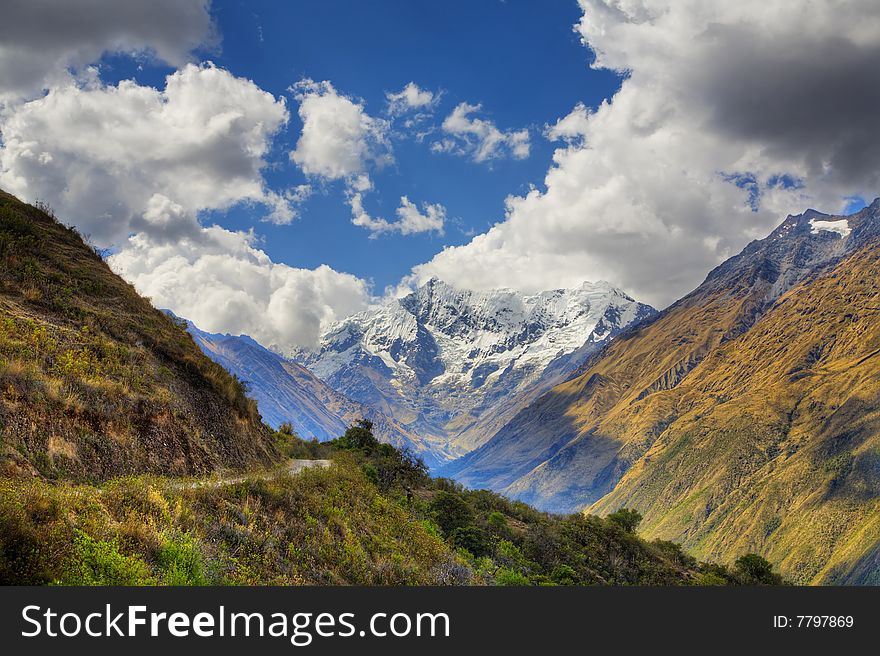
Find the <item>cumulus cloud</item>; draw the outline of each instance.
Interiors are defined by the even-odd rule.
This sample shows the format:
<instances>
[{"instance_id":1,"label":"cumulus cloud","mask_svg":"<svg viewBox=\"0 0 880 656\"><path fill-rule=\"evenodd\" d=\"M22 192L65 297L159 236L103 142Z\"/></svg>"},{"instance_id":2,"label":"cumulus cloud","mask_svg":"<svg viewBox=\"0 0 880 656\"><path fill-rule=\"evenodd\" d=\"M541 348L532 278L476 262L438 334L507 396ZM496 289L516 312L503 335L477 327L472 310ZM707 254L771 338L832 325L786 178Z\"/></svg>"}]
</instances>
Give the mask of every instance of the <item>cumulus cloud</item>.
<instances>
[{"instance_id":1,"label":"cumulus cloud","mask_svg":"<svg viewBox=\"0 0 880 656\"><path fill-rule=\"evenodd\" d=\"M291 159L308 175L330 180L351 180L368 174L370 166L382 166L393 161L387 136L389 127L387 121L368 115L361 102L338 92L329 81L315 82L306 78L292 87L299 105L299 114L303 127L295 149L290 155Z\"/></svg>"},{"instance_id":2,"label":"cumulus cloud","mask_svg":"<svg viewBox=\"0 0 880 656\"><path fill-rule=\"evenodd\" d=\"M333 322L367 307L370 297L366 283L353 275L337 272L325 264L311 271L274 262L258 247L253 233L235 232L216 226L201 228L175 241L157 241L142 233L132 236L122 250L108 258L111 268L130 282L157 307L170 309L208 331L248 335L270 348L286 353L296 348L315 348L318 344L321 332Z\"/></svg>"},{"instance_id":3,"label":"cumulus cloud","mask_svg":"<svg viewBox=\"0 0 880 656\"><path fill-rule=\"evenodd\" d=\"M528 129L502 132L492 121L472 116L483 109L480 104L474 105L463 102L455 107L451 114L444 119L441 130L448 136L433 143L430 150L437 153L448 153L469 156L476 162L483 162L508 155L516 159L526 159L530 152L530 141Z\"/></svg>"},{"instance_id":4,"label":"cumulus cloud","mask_svg":"<svg viewBox=\"0 0 880 656\"><path fill-rule=\"evenodd\" d=\"M545 132L549 138L561 141L541 188L508 199L503 220L462 247L448 248L414 271L416 280L436 275L455 284L485 287L511 286L530 291L604 278L661 307L698 285L709 269L742 248L750 239L762 237L788 213L812 206L825 211L841 211L851 196L873 197L880 186L880 132L877 121L880 109L880 4L866 0L845 3L747 0L731 3L692 0L580 0L584 16L575 28L595 55L594 65L626 73L619 92L591 112L581 104Z\"/></svg>"},{"instance_id":5,"label":"cumulus cloud","mask_svg":"<svg viewBox=\"0 0 880 656\"><path fill-rule=\"evenodd\" d=\"M423 203L421 212L406 196L402 196L396 212L399 219L395 226L402 234L410 234L424 232L436 232L442 235L444 230L444 224L446 216L446 209L440 204Z\"/></svg>"},{"instance_id":6,"label":"cumulus cloud","mask_svg":"<svg viewBox=\"0 0 880 656\"><path fill-rule=\"evenodd\" d=\"M386 91L387 110L390 115L397 116L413 110L418 110L425 111L433 108L439 96L428 90L422 89L413 82L409 82L401 91L394 93Z\"/></svg>"},{"instance_id":7,"label":"cumulus cloud","mask_svg":"<svg viewBox=\"0 0 880 656\"><path fill-rule=\"evenodd\" d=\"M393 221L371 216L364 206L365 195L373 190L371 171L393 162L390 141L390 122L367 114L362 102L338 92L329 81L316 82L307 78L291 87L299 104L299 114L303 125L301 134L290 157L307 175L325 181L342 181L345 186L345 195L352 214L352 224L369 230L372 239L385 232L407 235L434 231L442 234L446 210L440 205L424 204L421 212L407 197L401 198L401 205L397 210L398 219ZM423 108L432 104L434 95L410 83L399 94L387 94L390 114L412 108Z\"/></svg>"},{"instance_id":8,"label":"cumulus cloud","mask_svg":"<svg viewBox=\"0 0 880 656\"><path fill-rule=\"evenodd\" d=\"M569 144L581 142L586 136L589 130L589 126L590 110L582 103L578 103L572 111L567 115L557 120L555 124L546 126L545 133L545 137L552 141L563 141Z\"/></svg>"},{"instance_id":9,"label":"cumulus cloud","mask_svg":"<svg viewBox=\"0 0 880 656\"><path fill-rule=\"evenodd\" d=\"M153 238L177 239L199 229L196 214L203 209L222 209L243 201L266 204L269 218L282 223L292 220L298 196L295 189L286 196L268 190L261 175L273 136L289 119L285 103L248 81L209 64L198 66L189 64L167 77L164 91L125 80L112 87L93 79L87 86L71 82L50 90L45 96L10 108L0 122L3 144L0 154L0 186L29 201L43 200L101 245L119 244L133 232L148 232Z\"/></svg>"},{"instance_id":10,"label":"cumulus cloud","mask_svg":"<svg viewBox=\"0 0 880 656\"><path fill-rule=\"evenodd\" d=\"M241 202L264 205L267 220L286 224L295 218L297 207L313 192L310 184L273 192L261 176L274 135L288 123L285 101L209 63L199 66L186 63L190 50L210 39L211 23L206 0L161 0L141 4L98 0L71 0L60 5L39 0L5 3L0 28L0 186L28 201L43 200L101 246L116 245L107 263L159 306L168 308L211 331L247 334L281 351L316 346L320 332L335 320L365 308L370 298L367 282L324 265L309 271L273 261L259 248L254 232L234 232L215 225L204 227L198 217L203 210L221 210ZM107 51L154 56L180 68L167 77L164 90L127 81L105 86L91 64Z\"/></svg>"},{"instance_id":11,"label":"cumulus cloud","mask_svg":"<svg viewBox=\"0 0 880 656\"><path fill-rule=\"evenodd\" d=\"M422 203L422 210L406 196L400 197L400 204L396 211L398 219L394 221L388 221L383 218L374 218L364 209L362 193L356 192L351 195L349 201L352 212L352 223L370 230L372 239L384 233L398 233L404 235L433 232L443 235L446 216L446 208L439 204Z\"/></svg>"},{"instance_id":12,"label":"cumulus cloud","mask_svg":"<svg viewBox=\"0 0 880 656\"><path fill-rule=\"evenodd\" d=\"M152 0L148 2L123 2L103 0L4 0L0 28L0 102L32 98L43 90L56 85L67 76L67 70L80 71L99 59L103 52L144 53L176 66L185 64L192 49L214 40L208 0Z\"/></svg>"}]
</instances>

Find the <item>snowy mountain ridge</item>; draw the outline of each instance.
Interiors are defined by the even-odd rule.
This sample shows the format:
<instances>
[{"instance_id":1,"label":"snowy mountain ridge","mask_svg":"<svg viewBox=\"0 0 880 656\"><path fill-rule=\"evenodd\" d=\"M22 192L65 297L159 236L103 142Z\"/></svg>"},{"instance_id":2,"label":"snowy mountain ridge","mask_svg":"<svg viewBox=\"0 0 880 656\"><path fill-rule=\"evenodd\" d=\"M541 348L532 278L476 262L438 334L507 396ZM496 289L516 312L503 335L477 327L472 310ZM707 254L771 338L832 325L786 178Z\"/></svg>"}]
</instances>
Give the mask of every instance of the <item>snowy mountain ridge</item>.
<instances>
[{"instance_id":1,"label":"snowy mountain ridge","mask_svg":"<svg viewBox=\"0 0 880 656\"><path fill-rule=\"evenodd\" d=\"M475 291L459 289L434 278L406 296L349 317L333 325L323 334L318 352L296 351L287 354L335 389L360 402L376 407L419 433L447 440L452 452L465 453L490 437L486 417L516 406L512 399L569 373L606 340L627 327L654 314L654 309L639 303L606 282L584 283L575 288L551 290L529 295L506 289Z\"/></svg>"},{"instance_id":2,"label":"snowy mountain ridge","mask_svg":"<svg viewBox=\"0 0 880 656\"><path fill-rule=\"evenodd\" d=\"M190 321L186 321L186 329L203 352L247 385L248 395L257 401L263 420L276 430L284 422L291 423L297 435L305 439L329 440L340 436L352 424L362 418L372 422L375 435L381 440L397 447L410 449L432 466L448 460L440 445L429 445L392 419L372 408L352 400L328 386L303 367L262 346L248 336L204 332Z\"/></svg>"}]
</instances>

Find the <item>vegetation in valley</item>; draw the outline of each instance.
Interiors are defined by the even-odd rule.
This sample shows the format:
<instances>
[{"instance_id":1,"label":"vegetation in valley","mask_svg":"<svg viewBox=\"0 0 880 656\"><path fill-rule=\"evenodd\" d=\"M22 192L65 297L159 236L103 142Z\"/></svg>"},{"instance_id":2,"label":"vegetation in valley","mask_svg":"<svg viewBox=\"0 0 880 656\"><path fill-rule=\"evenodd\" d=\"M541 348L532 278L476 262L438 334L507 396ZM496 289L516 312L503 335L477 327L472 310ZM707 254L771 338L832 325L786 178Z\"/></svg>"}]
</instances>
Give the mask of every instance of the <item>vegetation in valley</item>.
<instances>
[{"instance_id":1,"label":"vegetation in valley","mask_svg":"<svg viewBox=\"0 0 880 656\"><path fill-rule=\"evenodd\" d=\"M549 515L487 491L469 491L448 480L430 478L421 460L374 439L369 422L362 422L331 443L303 442L285 427L275 434L279 449L288 457L333 459L330 468L311 468L294 475L271 469L235 482L142 476L115 479L99 486L39 480L0 479L0 583L83 585L329 584L407 585L434 584L562 585L615 584L679 585L775 584L782 582L763 558L751 554L729 567L697 562L672 542L646 542L635 533L641 516L627 509L606 517Z\"/></svg>"}]
</instances>

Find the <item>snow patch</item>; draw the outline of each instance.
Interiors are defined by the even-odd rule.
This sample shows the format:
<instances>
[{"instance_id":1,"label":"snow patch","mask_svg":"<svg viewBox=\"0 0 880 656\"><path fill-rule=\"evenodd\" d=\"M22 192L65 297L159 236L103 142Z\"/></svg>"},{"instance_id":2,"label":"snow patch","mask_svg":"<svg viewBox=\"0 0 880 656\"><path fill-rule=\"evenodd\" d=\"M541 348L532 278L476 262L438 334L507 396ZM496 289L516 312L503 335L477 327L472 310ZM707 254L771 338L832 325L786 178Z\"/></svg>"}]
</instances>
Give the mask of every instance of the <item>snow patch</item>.
<instances>
[{"instance_id":1,"label":"snow patch","mask_svg":"<svg viewBox=\"0 0 880 656\"><path fill-rule=\"evenodd\" d=\"M362 403L406 407L407 425L417 413L442 426L455 416L493 406L527 389L545 374L552 376L578 364L587 352L650 312L650 308L640 304L607 282L583 283L577 287L526 294L507 289L476 291L456 288L434 278L410 294L352 316L331 327L322 338L319 352L293 353L292 357L333 387ZM393 398L378 380L390 382L400 398Z\"/></svg>"},{"instance_id":2,"label":"snow patch","mask_svg":"<svg viewBox=\"0 0 880 656\"><path fill-rule=\"evenodd\" d=\"M811 234L817 234L821 231L825 231L837 233L842 237L845 237L849 235L851 231L847 219L843 219L830 221L824 220L811 219L810 222L811 230Z\"/></svg>"}]
</instances>

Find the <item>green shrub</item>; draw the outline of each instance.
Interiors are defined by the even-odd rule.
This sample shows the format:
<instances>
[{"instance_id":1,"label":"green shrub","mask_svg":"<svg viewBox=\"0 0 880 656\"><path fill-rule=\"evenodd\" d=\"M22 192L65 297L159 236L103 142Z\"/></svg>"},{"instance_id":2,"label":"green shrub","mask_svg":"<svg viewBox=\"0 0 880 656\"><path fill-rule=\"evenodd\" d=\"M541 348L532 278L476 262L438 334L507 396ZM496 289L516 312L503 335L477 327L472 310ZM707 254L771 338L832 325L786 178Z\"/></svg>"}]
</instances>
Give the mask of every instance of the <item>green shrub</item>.
<instances>
[{"instance_id":1,"label":"green shrub","mask_svg":"<svg viewBox=\"0 0 880 656\"><path fill-rule=\"evenodd\" d=\"M608 515L606 519L609 523L620 528L626 532L634 534L643 517L638 511L632 509L622 508Z\"/></svg>"},{"instance_id":2,"label":"green shrub","mask_svg":"<svg viewBox=\"0 0 880 656\"><path fill-rule=\"evenodd\" d=\"M157 583L151 574L149 566L137 556L120 553L117 540L97 540L77 529L74 539L74 555L58 582L65 585L104 586L127 586L152 585Z\"/></svg>"},{"instance_id":3,"label":"green shrub","mask_svg":"<svg viewBox=\"0 0 880 656\"><path fill-rule=\"evenodd\" d=\"M459 495L439 490L431 503L430 508L438 525L446 536L450 536L455 530L473 524L474 514L470 507Z\"/></svg>"},{"instance_id":4,"label":"green shrub","mask_svg":"<svg viewBox=\"0 0 880 656\"><path fill-rule=\"evenodd\" d=\"M475 526L467 526L454 529L450 535L450 541L453 546L457 548L465 549L475 557L480 558L490 554L492 550L492 541L490 535L484 530Z\"/></svg>"},{"instance_id":5,"label":"green shrub","mask_svg":"<svg viewBox=\"0 0 880 656\"><path fill-rule=\"evenodd\" d=\"M163 583L167 585L192 586L206 585L208 580L204 570L204 562L202 554L196 541L189 534L175 534L165 541L161 546L157 554L157 561L161 571Z\"/></svg>"},{"instance_id":6,"label":"green shrub","mask_svg":"<svg viewBox=\"0 0 880 656\"><path fill-rule=\"evenodd\" d=\"M553 582L559 585L576 585L580 584L580 578L575 569L566 564L559 564L553 568L550 577Z\"/></svg>"},{"instance_id":7,"label":"green shrub","mask_svg":"<svg viewBox=\"0 0 880 656\"><path fill-rule=\"evenodd\" d=\"M773 571L771 563L761 556L753 553L749 553L737 559L734 564L734 572L743 583L753 585L778 585L782 583L781 577Z\"/></svg>"},{"instance_id":8,"label":"green shrub","mask_svg":"<svg viewBox=\"0 0 880 656\"><path fill-rule=\"evenodd\" d=\"M516 571L508 569L504 567L500 567L495 574L495 581L498 586L527 586L531 584L529 578L522 574Z\"/></svg>"}]
</instances>

